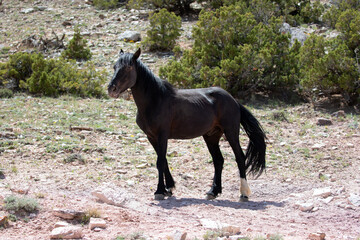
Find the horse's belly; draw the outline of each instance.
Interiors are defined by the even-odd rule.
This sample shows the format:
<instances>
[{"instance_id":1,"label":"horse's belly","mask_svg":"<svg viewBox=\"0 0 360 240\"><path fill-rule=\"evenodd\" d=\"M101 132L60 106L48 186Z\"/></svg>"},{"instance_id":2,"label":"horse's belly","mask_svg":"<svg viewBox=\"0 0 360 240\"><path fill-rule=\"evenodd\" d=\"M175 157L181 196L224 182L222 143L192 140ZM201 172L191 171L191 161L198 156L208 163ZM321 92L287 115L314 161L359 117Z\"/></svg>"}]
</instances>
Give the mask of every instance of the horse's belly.
<instances>
[{"instance_id":1,"label":"horse's belly","mask_svg":"<svg viewBox=\"0 0 360 240\"><path fill-rule=\"evenodd\" d=\"M213 121L193 121L197 119L192 119L192 121L179 121L171 126L170 134L169 138L174 139L190 139L205 135L209 133L213 132L214 128L215 128L214 123Z\"/></svg>"}]
</instances>

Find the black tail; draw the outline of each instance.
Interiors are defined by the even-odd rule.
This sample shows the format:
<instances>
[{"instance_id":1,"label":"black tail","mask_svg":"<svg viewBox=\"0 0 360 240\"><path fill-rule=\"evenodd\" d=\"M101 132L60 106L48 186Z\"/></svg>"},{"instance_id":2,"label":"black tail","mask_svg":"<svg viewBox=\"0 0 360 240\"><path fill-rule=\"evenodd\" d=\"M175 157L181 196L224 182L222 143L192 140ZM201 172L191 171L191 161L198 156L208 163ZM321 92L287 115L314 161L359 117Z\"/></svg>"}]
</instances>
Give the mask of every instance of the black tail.
<instances>
[{"instance_id":1,"label":"black tail","mask_svg":"<svg viewBox=\"0 0 360 240\"><path fill-rule=\"evenodd\" d=\"M241 120L240 122L244 129L250 140L247 148L246 155L246 162L245 164L247 172L255 175L260 176L265 168L265 159L266 145L265 141L266 139L266 135L263 129L257 119L243 106L240 104Z\"/></svg>"}]
</instances>

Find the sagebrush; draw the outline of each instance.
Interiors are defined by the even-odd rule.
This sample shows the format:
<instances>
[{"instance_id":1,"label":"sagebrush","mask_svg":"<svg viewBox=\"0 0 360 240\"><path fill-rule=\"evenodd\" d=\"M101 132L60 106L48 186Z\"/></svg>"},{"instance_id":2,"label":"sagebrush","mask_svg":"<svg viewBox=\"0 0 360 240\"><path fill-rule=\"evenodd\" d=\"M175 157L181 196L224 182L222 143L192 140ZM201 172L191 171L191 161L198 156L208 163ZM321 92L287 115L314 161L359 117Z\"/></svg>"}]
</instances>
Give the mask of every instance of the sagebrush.
<instances>
[{"instance_id":1,"label":"sagebrush","mask_svg":"<svg viewBox=\"0 0 360 240\"><path fill-rule=\"evenodd\" d=\"M40 53L22 53L20 52L10 56L9 62L3 64L0 73L0 79L4 82L11 82L14 89L24 91L28 91L33 94L55 97L64 94L69 94L84 97L102 97L106 96L103 86L107 79L107 74L105 70L101 71L97 71L93 62L87 62L83 65L79 65L73 60L66 60L62 58L56 59L47 59Z\"/></svg>"},{"instance_id":2,"label":"sagebrush","mask_svg":"<svg viewBox=\"0 0 360 240\"><path fill-rule=\"evenodd\" d=\"M36 199L25 197L18 197L14 195L7 196L4 200L5 206L4 204L5 210L6 210L10 212L21 213L33 213L38 211L40 207L39 204L36 200Z\"/></svg>"}]
</instances>

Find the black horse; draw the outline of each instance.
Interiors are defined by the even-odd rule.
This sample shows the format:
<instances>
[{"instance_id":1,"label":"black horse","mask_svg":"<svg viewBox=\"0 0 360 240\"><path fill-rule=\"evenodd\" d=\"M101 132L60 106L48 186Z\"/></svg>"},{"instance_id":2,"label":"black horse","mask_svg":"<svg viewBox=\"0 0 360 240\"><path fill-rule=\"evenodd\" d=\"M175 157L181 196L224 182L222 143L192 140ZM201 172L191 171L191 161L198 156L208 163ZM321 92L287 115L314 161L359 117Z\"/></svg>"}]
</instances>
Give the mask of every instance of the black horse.
<instances>
[{"instance_id":1,"label":"black horse","mask_svg":"<svg viewBox=\"0 0 360 240\"><path fill-rule=\"evenodd\" d=\"M175 183L171 175L166 157L168 139L188 139L203 136L213 160L215 171L212 187L207 194L207 199L214 199L222 192L221 177L224 160L219 147L219 140L224 133L234 152L240 175L240 200L246 201L251 193L246 180L246 172L260 175L265 167L266 136L259 123L256 119L246 108L241 105L226 91L218 87L198 89L176 89L169 83L157 77L138 59L142 50L138 49L136 53L124 53L121 49L119 58L114 66L115 73L108 87L108 94L116 99L121 93L130 88L138 110L136 122L144 132L157 153L158 184L154 199L161 200L167 196L171 196ZM250 140L245 155L240 146L239 137L240 124L242 125Z\"/></svg>"}]
</instances>

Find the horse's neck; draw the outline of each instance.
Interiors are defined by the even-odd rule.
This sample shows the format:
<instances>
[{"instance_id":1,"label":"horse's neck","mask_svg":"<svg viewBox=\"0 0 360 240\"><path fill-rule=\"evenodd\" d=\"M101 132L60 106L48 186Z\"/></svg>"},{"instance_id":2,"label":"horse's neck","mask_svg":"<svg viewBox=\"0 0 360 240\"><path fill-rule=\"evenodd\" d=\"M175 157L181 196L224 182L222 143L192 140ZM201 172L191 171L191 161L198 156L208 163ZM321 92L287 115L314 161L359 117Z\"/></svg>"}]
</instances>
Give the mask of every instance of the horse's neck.
<instances>
[{"instance_id":1,"label":"horse's neck","mask_svg":"<svg viewBox=\"0 0 360 240\"><path fill-rule=\"evenodd\" d=\"M136 84L131 89L135 102L140 113L141 112L145 112L146 110L159 96L156 95L156 91L159 87L157 81L158 81L154 75L147 70L145 66L142 66L138 68L138 70Z\"/></svg>"}]
</instances>

